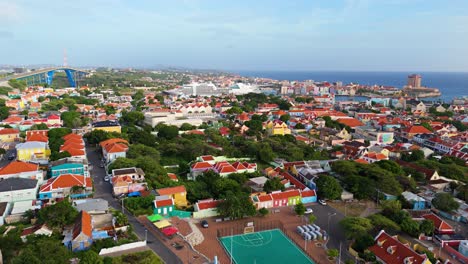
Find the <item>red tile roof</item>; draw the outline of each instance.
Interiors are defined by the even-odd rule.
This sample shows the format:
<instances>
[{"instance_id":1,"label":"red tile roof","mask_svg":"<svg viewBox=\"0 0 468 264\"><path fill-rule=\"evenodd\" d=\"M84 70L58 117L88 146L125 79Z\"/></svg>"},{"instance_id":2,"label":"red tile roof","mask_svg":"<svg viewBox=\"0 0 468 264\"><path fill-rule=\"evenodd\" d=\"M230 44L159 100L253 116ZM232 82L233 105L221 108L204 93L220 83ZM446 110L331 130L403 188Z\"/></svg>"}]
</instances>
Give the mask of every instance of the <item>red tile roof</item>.
<instances>
[{"instance_id":1,"label":"red tile roof","mask_svg":"<svg viewBox=\"0 0 468 264\"><path fill-rule=\"evenodd\" d=\"M104 147L107 153L111 153L126 152L128 150L128 146L124 144L120 143L113 143L111 144L105 145L105 147Z\"/></svg>"},{"instance_id":2,"label":"red tile roof","mask_svg":"<svg viewBox=\"0 0 468 264\"><path fill-rule=\"evenodd\" d=\"M0 135L18 134L19 134L19 130L11 128L5 128L0 130Z\"/></svg>"},{"instance_id":3,"label":"red tile roof","mask_svg":"<svg viewBox=\"0 0 468 264\"><path fill-rule=\"evenodd\" d=\"M416 126L412 126L405 130L408 134L431 134L432 132L423 126L415 125Z\"/></svg>"},{"instance_id":4,"label":"red tile roof","mask_svg":"<svg viewBox=\"0 0 468 264\"><path fill-rule=\"evenodd\" d=\"M118 143L128 144L128 141L125 140L120 138L114 138L110 139L103 141L99 143L101 147L105 147L106 145Z\"/></svg>"},{"instance_id":5,"label":"red tile roof","mask_svg":"<svg viewBox=\"0 0 468 264\"><path fill-rule=\"evenodd\" d=\"M348 126L352 128L360 126L364 126L364 124L360 121L354 118L340 118L336 121L344 125Z\"/></svg>"},{"instance_id":6,"label":"red tile roof","mask_svg":"<svg viewBox=\"0 0 468 264\"><path fill-rule=\"evenodd\" d=\"M306 191L301 191L301 197L312 197L317 196L315 190L304 190Z\"/></svg>"},{"instance_id":7,"label":"red tile roof","mask_svg":"<svg viewBox=\"0 0 468 264\"><path fill-rule=\"evenodd\" d=\"M264 195L259 195L258 198L259 202L263 202L272 201L273 199L273 198L270 194L266 194Z\"/></svg>"},{"instance_id":8,"label":"red tile roof","mask_svg":"<svg viewBox=\"0 0 468 264\"><path fill-rule=\"evenodd\" d=\"M18 174L19 173L25 172L38 171L39 167L39 165L37 164L29 163L21 161L14 161L0 169L0 175Z\"/></svg>"},{"instance_id":9,"label":"red tile roof","mask_svg":"<svg viewBox=\"0 0 468 264\"><path fill-rule=\"evenodd\" d=\"M69 174L64 174L58 176L54 178L49 179L45 184L41 186L40 191L41 192L48 192L61 188L70 188L74 186L81 186L88 187L86 188L92 187L92 181L90 177L86 177L81 175Z\"/></svg>"},{"instance_id":10,"label":"red tile roof","mask_svg":"<svg viewBox=\"0 0 468 264\"><path fill-rule=\"evenodd\" d=\"M44 143L48 142L48 137L44 135L40 134L32 134L27 136L26 141L33 141L46 142Z\"/></svg>"},{"instance_id":11,"label":"red tile roof","mask_svg":"<svg viewBox=\"0 0 468 264\"><path fill-rule=\"evenodd\" d=\"M208 199L206 200L202 200L197 202L199 210L203 210L216 208L220 201L219 200Z\"/></svg>"},{"instance_id":12,"label":"red tile roof","mask_svg":"<svg viewBox=\"0 0 468 264\"><path fill-rule=\"evenodd\" d=\"M385 263L391 264L395 264L406 263L405 259L412 260L408 263L417 264L422 264L427 258L425 254L419 254L414 251L409 247L403 244L395 238L389 235L382 230L376 238L376 244L370 247L369 250Z\"/></svg>"},{"instance_id":13,"label":"red tile roof","mask_svg":"<svg viewBox=\"0 0 468 264\"><path fill-rule=\"evenodd\" d=\"M204 155L206 156L201 156L201 159L204 161L214 161L214 157L211 155Z\"/></svg>"},{"instance_id":14,"label":"red tile roof","mask_svg":"<svg viewBox=\"0 0 468 264\"><path fill-rule=\"evenodd\" d=\"M199 162L195 163L192 167L192 169L211 169L212 167L212 165L207 162Z\"/></svg>"},{"instance_id":15,"label":"red tile roof","mask_svg":"<svg viewBox=\"0 0 468 264\"><path fill-rule=\"evenodd\" d=\"M75 223L73 230L73 239L74 239L79 235L82 233L91 238L92 236L92 224L91 217L86 211L82 210L79 215Z\"/></svg>"},{"instance_id":16,"label":"red tile roof","mask_svg":"<svg viewBox=\"0 0 468 264\"><path fill-rule=\"evenodd\" d=\"M154 202L155 208L158 208L166 206L171 206L175 203L173 203L173 199L171 198L167 198L169 199L159 200L155 200Z\"/></svg>"},{"instance_id":17,"label":"red tile roof","mask_svg":"<svg viewBox=\"0 0 468 264\"><path fill-rule=\"evenodd\" d=\"M433 222L434 223L434 227L436 228L438 232L445 233L443 232L449 233L454 232L454 230L451 226L436 215L431 213L432 214L426 214L422 216L424 218Z\"/></svg>"},{"instance_id":18,"label":"red tile roof","mask_svg":"<svg viewBox=\"0 0 468 264\"><path fill-rule=\"evenodd\" d=\"M186 191L186 189L184 185L180 185L180 186L173 187L169 187L160 189L156 189L157 193L160 195L169 195L179 193L185 193Z\"/></svg>"}]
</instances>

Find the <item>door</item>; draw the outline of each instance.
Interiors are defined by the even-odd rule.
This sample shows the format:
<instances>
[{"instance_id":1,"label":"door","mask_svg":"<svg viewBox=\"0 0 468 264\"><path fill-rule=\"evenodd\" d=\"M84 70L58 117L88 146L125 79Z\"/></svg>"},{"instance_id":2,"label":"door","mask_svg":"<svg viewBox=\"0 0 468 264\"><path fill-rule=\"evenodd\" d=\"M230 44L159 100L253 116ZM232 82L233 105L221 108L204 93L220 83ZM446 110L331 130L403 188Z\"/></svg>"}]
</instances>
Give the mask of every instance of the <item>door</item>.
<instances>
[{"instance_id":1,"label":"door","mask_svg":"<svg viewBox=\"0 0 468 264\"><path fill-rule=\"evenodd\" d=\"M167 213L167 208L165 208L167 207L163 208L163 214L166 215Z\"/></svg>"}]
</instances>

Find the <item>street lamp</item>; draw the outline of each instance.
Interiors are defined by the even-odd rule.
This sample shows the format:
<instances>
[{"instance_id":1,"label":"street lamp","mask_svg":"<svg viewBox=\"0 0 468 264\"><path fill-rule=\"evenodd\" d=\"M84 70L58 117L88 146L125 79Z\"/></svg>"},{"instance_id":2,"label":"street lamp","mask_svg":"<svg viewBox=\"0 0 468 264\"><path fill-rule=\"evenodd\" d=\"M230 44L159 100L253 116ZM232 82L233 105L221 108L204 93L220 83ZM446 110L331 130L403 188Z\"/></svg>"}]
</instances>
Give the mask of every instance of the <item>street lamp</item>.
<instances>
[{"instance_id":1,"label":"street lamp","mask_svg":"<svg viewBox=\"0 0 468 264\"><path fill-rule=\"evenodd\" d=\"M330 219L331 217L336 215L336 212L332 213L328 213L327 229L328 233L330 233L330 230L329 225Z\"/></svg>"},{"instance_id":2,"label":"street lamp","mask_svg":"<svg viewBox=\"0 0 468 264\"><path fill-rule=\"evenodd\" d=\"M147 242L147 229L145 229L145 242Z\"/></svg>"}]
</instances>

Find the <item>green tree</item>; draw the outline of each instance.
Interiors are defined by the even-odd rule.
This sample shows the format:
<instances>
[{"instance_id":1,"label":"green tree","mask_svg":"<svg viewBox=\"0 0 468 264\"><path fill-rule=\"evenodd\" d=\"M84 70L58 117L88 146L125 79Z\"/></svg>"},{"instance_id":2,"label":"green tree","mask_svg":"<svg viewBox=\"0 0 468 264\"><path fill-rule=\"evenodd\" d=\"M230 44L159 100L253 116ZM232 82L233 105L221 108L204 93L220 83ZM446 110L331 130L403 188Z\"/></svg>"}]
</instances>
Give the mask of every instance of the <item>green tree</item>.
<instances>
[{"instance_id":1,"label":"green tree","mask_svg":"<svg viewBox=\"0 0 468 264\"><path fill-rule=\"evenodd\" d=\"M179 130L177 126L165 126L167 125L160 127L158 131L158 137L163 138L169 140L173 139L177 137L179 133Z\"/></svg>"},{"instance_id":2,"label":"green tree","mask_svg":"<svg viewBox=\"0 0 468 264\"><path fill-rule=\"evenodd\" d=\"M283 190L285 189L284 185L282 184L280 179L276 177L272 179L268 179L265 183L263 187L263 190L268 193L271 193L272 191Z\"/></svg>"},{"instance_id":3,"label":"green tree","mask_svg":"<svg viewBox=\"0 0 468 264\"><path fill-rule=\"evenodd\" d=\"M246 216L252 216L256 214L256 210L248 195L242 192L234 193L229 191L226 196L224 200L223 200L218 204L217 209L220 215L228 217L232 219L240 219Z\"/></svg>"},{"instance_id":4,"label":"green tree","mask_svg":"<svg viewBox=\"0 0 468 264\"><path fill-rule=\"evenodd\" d=\"M184 123L180 126L180 130L183 131L191 130L195 128L196 127L188 123Z\"/></svg>"},{"instance_id":5,"label":"green tree","mask_svg":"<svg viewBox=\"0 0 468 264\"><path fill-rule=\"evenodd\" d=\"M77 128L81 126L81 122L82 122L80 113L71 111L66 111L68 112L64 112L61 114L61 118L65 127L72 128Z\"/></svg>"},{"instance_id":6,"label":"green tree","mask_svg":"<svg viewBox=\"0 0 468 264\"><path fill-rule=\"evenodd\" d=\"M245 125L250 128L248 129L251 130L255 132L261 132L263 129L263 125L262 121L258 120L252 120L245 122Z\"/></svg>"},{"instance_id":7,"label":"green tree","mask_svg":"<svg viewBox=\"0 0 468 264\"><path fill-rule=\"evenodd\" d=\"M425 219L420 224L419 228L420 232L426 234L424 235L429 236L433 235L435 227L434 228L434 223L432 221Z\"/></svg>"},{"instance_id":8,"label":"green tree","mask_svg":"<svg viewBox=\"0 0 468 264\"><path fill-rule=\"evenodd\" d=\"M391 218L393 216L400 212L402 208L401 202L397 200L389 200L385 201L382 201L381 206L383 215Z\"/></svg>"},{"instance_id":9,"label":"green tree","mask_svg":"<svg viewBox=\"0 0 468 264\"><path fill-rule=\"evenodd\" d=\"M348 217L340 221L340 225L344 228L346 236L350 239L354 239L360 236L369 232L373 227L371 220L366 218L356 217Z\"/></svg>"},{"instance_id":10,"label":"green tree","mask_svg":"<svg viewBox=\"0 0 468 264\"><path fill-rule=\"evenodd\" d=\"M100 257L95 251L91 250L86 250L88 251L83 252L80 258L80 263L87 264L102 264L104 263L103 258Z\"/></svg>"},{"instance_id":11,"label":"green tree","mask_svg":"<svg viewBox=\"0 0 468 264\"><path fill-rule=\"evenodd\" d=\"M305 129L305 126L301 123L297 123L294 128L297 129Z\"/></svg>"},{"instance_id":12,"label":"green tree","mask_svg":"<svg viewBox=\"0 0 468 264\"><path fill-rule=\"evenodd\" d=\"M0 119L3 120L9 117L10 113L9 114L10 108L5 106L1 106L0 109Z\"/></svg>"},{"instance_id":13,"label":"green tree","mask_svg":"<svg viewBox=\"0 0 468 264\"><path fill-rule=\"evenodd\" d=\"M403 220L400 225L401 226L401 230L409 234L409 235L414 237L418 237L420 233L419 228L419 223L412 219L409 217L404 219Z\"/></svg>"},{"instance_id":14,"label":"green tree","mask_svg":"<svg viewBox=\"0 0 468 264\"><path fill-rule=\"evenodd\" d=\"M230 115L236 114L240 114L244 111L240 108L241 107L235 106L231 107L230 109L226 110L226 113Z\"/></svg>"},{"instance_id":15,"label":"green tree","mask_svg":"<svg viewBox=\"0 0 468 264\"><path fill-rule=\"evenodd\" d=\"M123 112L122 114L121 121L127 124L138 125L144 120L144 115L142 112L138 111L132 111L128 112Z\"/></svg>"},{"instance_id":16,"label":"green tree","mask_svg":"<svg viewBox=\"0 0 468 264\"><path fill-rule=\"evenodd\" d=\"M352 248L359 252L359 253L363 253L364 251L375 243L374 238L368 233L366 233L361 235L356 238L354 244L353 242Z\"/></svg>"},{"instance_id":17,"label":"green tree","mask_svg":"<svg viewBox=\"0 0 468 264\"><path fill-rule=\"evenodd\" d=\"M131 144L127 153L127 157L131 159L135 159L141 157L145 157L145 156L149 157L155 161L155 162L159 162L160 158L160 152L154 148L141 144Z\"/></svg>"},{"instance_id":18,"label":"green tree","mask_svg":"<svg viewBox=\"0 0 468 264\"><path fill-rule=\"evenodd\" d=\"M26 246L21 249L21 252L18 257L13 260L12 264L33 263L56 264L64 264L69 263L69 260L72 256L71 252L61 243L61 240L55 237L41 236L33 236L28 238L28 242Z\"/></svg>"},{"instance_id":19,"label":"green tree","mask_svg":"<svg viewBox=\"0 0 468 264\"><path fill-rule=\"evenodd\" d=\"M374 227L374 231L379 231L383 229L387 231L398 231L400 230L400 226L396 223L390 219L380 214L375 214L368 217Z\"/></svg>"},{"instance_id":20,"label":"green tree","mask_svg":"<svg viewBox=\"0 0 468 264\"><path fill-rule=\"evenodd\" d=\"M281 115L280 118L281 121L286 122L290 120L290 118L291 118L289 114L283 114L285 115Z\"/></svg>"},{"instance_id":21,"label":"green tree","mask_svg":"<svg viewBox=\"0 0 468 264\"><path fill-rule=\"evenodd\" d=\"M408 162L413 162L422 160L425 158L424 153L422 150L413 150L409 155L405 153L404 152L401 158L401 159Z\"/></svg>"},{"instance_id":22,"label":"green tree","mask_svg":"<svg viewBox=\"0 0 468 264\"><path fill-rule=\"evenodd\" d=\"M428 123L427 122L423 122L422 124L421 122L421 126L422 126L429 130L429 131L433 131L433 130L432 126Z\"/></svg>"},{"instance_id":23,"label":"green tree","mask_svg":"<svg viewBox=\"0 0 468 264\"><path fill-rule=\"evenodd\" d=\"M309 224L313 224L317 219L317 217L313 214L309 214L308 218Z\"/></svg>"},{"instance_id":24,"label":"green tree","mask_svg":"<svg viewBox=\"0 0 468 264\"><path fill-rule=\"evenodd\" d=\"M41 123L39 124L35 124L32 126L31 126L30 130L46 130L50 129L48 127L45 123Z\"/></svg>"},{"instance_id":25,"label":"green tree","mask_svg":"<svg viewBox=\"0 0 468 264\"><path fill-rule=\"evenodd\" d=\"M333 258L334 258L338 257L339 253L340 252L336 249L329 249L327 252L328 257Z\"/></svg>"},{"instance_id":26,"label":"green tree","mask_svg":"<svg viewBox=\"0 0 468 264\"><path fill-rule=\"evenodd\" d=\"M269 214L269 210L263 207L259 209L258 212L262 217L264 217Z\"/></svg>"},{"instance_id":27,"label":"green tree","mask_svg":"<svg viewBox=\"0 0 468 264\"><path fill-rule=\"evenodd\" d=\"M458 209L459 205L449 193L437 193L433 199L432 201L432 205L436 208L443 211L450 212Z\"/></svg>"},{"instance_id":28,"label":"green tree","mask_svg":"<svg viewBox=\"0 0 468 264\"><path fill-rule=\"evenodd\" d=\"M264 161L262 162L268 163L272 161L275 157L275 155L270 145L265 143L262 143L260 149L259 153L258 151L258 156L259 160Z\"/></svg>"},{"instance_id":29,"label":"green tree","mask_svg":"<svg viewBox=\"0 0 468 264\"><path fill-rule=\"evenodd\" d=\"M41 223L45 223L51 227L64 227L65 225L72 224L75 220L78 215L78 213L74 207L66 199L55 204L45 207L39 211L38 221Z\"/></svg>"},{"instance_id":30,"label":"green tree","mask_svg":"<svg viewBox=\"0 0 468 264\"><path fill-rule=\"evenodd\" d=\"M296 204L294 207L294 211L295 211L297 215L301 216L305 214L306 209L303 203L299 202L301 203Z\"/></svg>"},{"instance_id":31,"label":"green tree","mask_svg":"<svg viewBox=\"0 0 468 264\"><path fill-rule=\"evenodd\" d=\"M335 200L340 198L343 190L341 186L337 180L333 177L328 175L324 175L319 177L316 181L317 189L318 196L321 198Z\"/></svg>"}]
</instances>

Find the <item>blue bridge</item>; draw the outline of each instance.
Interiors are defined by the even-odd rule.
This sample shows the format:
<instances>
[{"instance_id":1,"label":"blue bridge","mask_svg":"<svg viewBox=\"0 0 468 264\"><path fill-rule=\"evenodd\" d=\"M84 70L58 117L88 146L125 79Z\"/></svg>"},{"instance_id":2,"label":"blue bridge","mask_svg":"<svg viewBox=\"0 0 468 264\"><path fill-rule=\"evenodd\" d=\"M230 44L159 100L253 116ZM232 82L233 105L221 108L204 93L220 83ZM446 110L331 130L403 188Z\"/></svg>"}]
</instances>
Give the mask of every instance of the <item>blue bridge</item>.
<instances>
[{"instance_id":1,"label":"blue bridge","mask_svg":"<svg viewBox=\"0 0 468 264\"><path fill-rule=\"evenodd\" d=\"M52 68L46 68L37 70L32 72L24 73L16 75L9 76L4 80L14 79L24 81L29 86L33 85L46 84L49 86L51 86L55 72L58 71L62 71L66 73L70 86L71 87L76 87L79 80L89 74L89 72L82 70L74 68L68 67L56 67Z\"/></svg>"}]
</instances>

